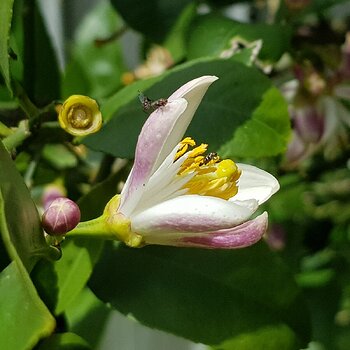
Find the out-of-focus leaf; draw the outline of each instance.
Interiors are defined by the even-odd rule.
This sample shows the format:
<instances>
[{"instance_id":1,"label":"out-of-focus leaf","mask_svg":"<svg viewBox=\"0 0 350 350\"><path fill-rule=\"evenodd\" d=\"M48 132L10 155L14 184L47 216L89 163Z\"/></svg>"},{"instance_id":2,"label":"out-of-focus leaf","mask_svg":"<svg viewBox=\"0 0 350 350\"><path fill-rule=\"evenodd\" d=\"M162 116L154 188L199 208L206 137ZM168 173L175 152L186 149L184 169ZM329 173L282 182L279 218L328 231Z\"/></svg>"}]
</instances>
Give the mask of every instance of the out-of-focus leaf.
<instances>
[{"instance_id":1,"label":"out-of-focus leaf","mask_svg":"<svg viewBox=\"0 0 350 350\"><path fill-rule=\"evenodd\" d=\"M290 129L290 122L288 116L287 104L280 93L276 88L272 87L263 95L261 104L253 113L252 118L236 130L232 139L227 143L223 145L219 152L223 156L230 157L261 157L280 154L285 151L289 137Z\"/></svg>"},{"instance_id":2,"label":"out-of-focus leaf","mask_svg":"<svg viewBox=\"0 0 350 350\"><path fill-rule=\"evenodd\" d=\"M97 260L102 246L102 242L97 241L91 240L67 240L62 246L62 257L59 261L55 262L40 261L33 271L33 278L40 294L54 314L59 315L65 310L81 291L84 287L91 274L93 267Z\"/></svg>"},{"instance_id":3,"label":"out-of-focus leaf","mask_svg":"<svg viewBox=\"0 0 350 350\"><path fill-rule=\"evenodd\" d=\"M111 37L117 31L121 28L121 21L108 1L104 1L96 6L82 21L76 32L72 49L72 58L67 67L64 76L62 86L62 93L63 97L67 97L72 94L85 94L98 98L107 96L116 91L121 84L121 77L124 67L120 46L117 40L100 44L96 44L96 40L107 39Z\"/></svg>"},{"instance_id":4,"label":"out-of-focus leaf","mask_svg":"<svg viewBox=\"0 0 350 350\"><path fill-rule=\"evenodd\" d=\"M129 26L138 31L139 31L153 41L157 42L161 42L175 23L182 10L192 1L189 0L179 0L175 1L171 0L151 0L147 1L137 0L131 0L127 1L121 0L111 0L112 5L114 6Z\"/></svg>"},{"instance_id":5,"label":"out-of-focus leaf","mask_svg":"<svg viewBox=\"0 0 350 350\"><path fill-rule=\"evenodd\" d=\"M32 274L33 279L41 296L49 307L56 315L60 314L66 310L76 298L85 286L92 272L92 270L99 256L103 244L101 240L87 239L73 239L68 236L62 245L62 257L59 261L52 263L44 261L39 262L35 268ZM88 194L78 202L82 215L82 220L87 220L95 218L101 214L105 205L116 192L116 185L120 180L118 176L112 176L111 178L98 185Z\"/></svg>"},{"instance_id":6,"label":"out-of-focus leaf","mask_svg":"<svg viewBox=\"0 0 350 350\"><path fill-rule=\"evenodd\" d=\"M84 141L89 147L124 158L132 158L139 132L147 117L143 111L137 97L136 92L132 101L130 96L132 92L144 84L150 84L144 92L150 99L155 99L168 96L183 84L194 78L204 75L215 75L220 78L210 87L198 109L186 135L194 137L198 142L204 142L209 144L212 150L217 150L224 145L235 139L235 130L241 126L244 128L251 119L254 126L247 130L253 134L248 136L254 141L255 124L260 123L263 127L264 133L259 134L259 139L264 147L252 155L263 156L274 155L284 151L289 133L289 118L285 102L266 77L254 68L248 67L232 59L207 59L198 60L179 66L156 78L136 83L124 89L110 99L102 109L108 110L107 117L114 116L102 129L99 133L87 137ZM240 147L240 155L252 154L250 144L245 143L246 148ZM130 94L124 105L120 98L126 94L126 90ZM113 107L111 101L116 101L118 96L119 104ZM240 133L247 137L243 129ZM267 139L277 135L277 139ZM273 116L277 112L279 116Z\"/></svg>"},{"instance_id":7,"label":"out-of-focus leaf","mask_svg":"<svg viewBox=\"0 0 350 350\"><path fill-rule=\"evenodd\" d=\"M31 198L29 192L8 153L0 142L0 190L4 203L4 209L0 217L1 226L6 225L8 231L0 230L7 250L12 260L16 259L18 255L27 269L31 269L40 256L55 257L57 252L55 248L49 247L44 239L44 235L38 213L34 203Z\"/></svg>"},{"instance_id":8,"label":"out-of-focus leaf","mask_svg":"<svg viewBox=\"0 0 350 350\"><path fill-rule=\"evenodd\" d=\"M50 38L48 34L39 9L35 0L30 0L25 2L23 11L24 15L23 25L24 33L24 52L23 56L24 78L24 86L25 90L29 96L37 105L42 106L60 97L60 78L57 60Z\"/></svg>"},{"instance_id":9,"label":"out-of-focus leaf","mask_svg":"<svg viewBox=\"0 0 350 350\"><path fill-rule=\"evenodd\" d=\"M213 345L243 334L257 331L267 327L288 327L296 333L300 347L309 340L309 325L307 311L301 298L298 289L283 263L261 243L247 249L232 251L212 251L196 249L185 249L161 247L147 247L140 249L130 249L122 245L116 246L108 245L94 271L90 284L95 294L104 301L109 303L124 314L131 315L143 324L176 334L194 341Z\"/></svg>"},{"instance_id":10,"label":"out-of-focus leaf","mask_svg":"<svg viewBox=\"0 0 350 350\"><path fill-rule=\"evenodd\" d=\"M254 349L275 350L296 350L300 349L296 340L294 332L288 327L285 325L274 325L276 326L262 328L255 332L240 335L221 344L217 349L224 350L250 350Z\"/></svg>"},{"instance_id":11,"label":"out-of-focus leaf","mask_svg":"<svg viewBox=\"0 0 350 350\"><path fill-rule=\"evenodd\" d=\"M10 72L9 57L9 40L11 24L13 7L14 0L2 0L0 3L0 19L1 17L0 26L0 70L4 78L8 90L12 93L11 84Z\"/></svg>"},{"instance_id":12,"label":"out-of-focus leaf","mask_svg":"<svg viewBox=\"0 0 350 350\"><path fill-rule=\"evenodd\" d=\"M67 168L71 168L77 166L77 159L64 145L60 144L48 144L44 146L43 153L43 157L55 168L59 170Z\"/></svg>"},{"instance_id":13,"label":"out-of-focus leaf","mask_svg":"<svg viewBox=\"0 0 350 350\"><path fill-rule=\"evenodd\" d=\"M337 5L348 2L348 0L311 0L313 1L305 2L305 7L302 7L298 10L293 10L293 6L290 10L285 2L281 2L279 9L276 15L276 21L282 22L286 19L291 22L292 21L297 23L303 21L305 18L305 16L319 14L326 15L328 10Z\"/></svg>"},{"instance_id":14,"label":"out-of-focus leaf","mask_svg":"<svg viewBox=\"0 0 350 350\"><path fill-rule=\"evenodd\" d=\"M170 52L175 63L183 59L186 55L187 46L186 42L188 37L188 32L191 22L196 14L196 10L197 6L194 2L189 4L184 9L174 25L164 43L164 47L166 47Z\"/></svg>"},{"instance_id":15,"label":"out-of-focus leaf","mask_svg":"<svg viewBox=\"0 0 350 350\"><path fill-rule=\"evenodd\" d=\"M56 334L53 335L42 343L40 345L37 350L92 350L88 343L82 338L76 334L69 332L66 333Z\"/></svg>"},{"instance_id":16,"label":"out-of-focus leaf","mask_svg":"<svg viewBox=\"0 0 350 350\"><path fill-rule=\"evenodd\" d=\"M67 309L65 314L69 328L73 332L81 336L95 349L99 342L109 316L112 310L102 303L88 288L84 289L70 305ZM93 328L94 332L90 332Z\"/></svg>"},{"instance_id":17,"label":"out-of-focus leaf","mask_svg":"<svg viewBox=\"0 0 350 350\"><path fill-rule=\"evenodd\" d=\"M7 268L0 273L0 300L0 348L8 350L25 350L30 349L37 343L40 338L47 336L54 330L55 325L55 321L42 301L39 297L31 281L25 268L21 263L19 259L11 263Z\"/></svg>"},{"instance_id":18,"label":"out-of-focus leaf","mask_svg":"<svg viewBox=\"0 0 350 350\"><path fill-rule=\"evenodd\" d=\"M251 42L260 39L262 40L262 48L259 54L259 59L270 61L275 61L279 59L284 52L288 49L291 36L291 31L289 27L277 24L251 24L241 23L222 16L214 15L206 15L198 18L192 25L189 32L188 51L188 58L193 59L205 56L219 56L225 50L231 48L233 39L243 39L244 41Z\"/></svg>"}]
</instances>

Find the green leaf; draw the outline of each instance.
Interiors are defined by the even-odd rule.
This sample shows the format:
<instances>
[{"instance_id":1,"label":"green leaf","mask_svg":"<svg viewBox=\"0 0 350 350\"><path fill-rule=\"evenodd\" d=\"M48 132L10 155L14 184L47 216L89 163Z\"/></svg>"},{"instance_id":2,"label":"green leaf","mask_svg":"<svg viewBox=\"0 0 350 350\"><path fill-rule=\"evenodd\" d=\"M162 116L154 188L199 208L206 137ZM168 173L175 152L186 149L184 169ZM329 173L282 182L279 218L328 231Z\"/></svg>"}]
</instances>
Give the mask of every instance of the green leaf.
<instances>
[{"instance_id":1,"label":"green leaf","mask_svg":"<svg viewBox=\"0 0 350 350\"><path fill-rule=\"evenodd\" d=\"M47 336L54 330L55 325L55 321L38 295L28 275L26 270L19 260L12 262L0 275L0 296L1 300L0 307L0 348L8 350L23 350L30 349L37 343L40 338Z\"/></svg>"},{"instance_id":2,"label":"green leaf","mask_svg":"<svg viewBox=\"0 0 350 350\"><path fill-rule=\"evenodd\" d=\"M185 6L192 2L191 0L179 0L175 1L171 0L151 0L147 1L137 0L131 0L127 1L121 0L111 0L112 5L116 8L118 12L123 18L129 26L138 31L153 41L160 42L164 39L166 35L175 23Z\"/></svg>"},{"instance_id":3,"label":"green leaf","mask_svg":"<svg viewBox=\"0 0 350 350\"><path fill-rule=\"evenodd\" d=\"M296 338L294 332L290 328L285 325L277 325L275 326L262 328L255 332L240 335L221 344L218 349L223 350L250 350L254 349L275 350L299 350Z\"/></svg>"},{"instance_id":4,"label":"green leaf","mask_svg":"<svg viewBox=\"0 0 350 350\"><path fill-rule=\"evenodd\" d=\"M232 139L219 150L220 155L227 157L261 157L275 155L285 152L290 132L290 122L288 116L288 112L287 105L281 94L276 88L272 87L264 93L262 101L260 105L254 112L251 119L237 129L234 134Z\"/></svg>"},{"instance_id":5,"label":"green leaf","mask_svg":"<svg viewBox=\"0 0 350 350\"><path fill-rule=\"evenodd\" d=\"M2 238L11 259L16 260L18 256L29 271L38 259L43 256L57 258L57 249L48 246L45 240L39 216L35 205L30 196L29 192L8 153L0 141L0 190L4 203L4 209L0 216L1 230ZM7 229L3 229L6 225Z\"/></svg>"},{"instance_id":6,"label":"green leaf","mask_svg":"<svg viewBox=\"0 0 350 350\"><path fill-rule=\"evenodd\" d=\"M77 158L75 156L72 152L67 149L67 147L61 144L46 144L43 149L43 158L51 164L55 168L59 170L76 167L78 162Z\"/></svg>"},{"instance_id":7,"label":"green leaf","mask_svg":"<svg viewBox=\"0 0 350 350\"><path fill-rule=\"evenodd\" d=\"M270 61L277 61L286 50L288 49L291 37L291 32L290 28L284 25L276 24L262 24L264 23L251 24L241 23L222 16L215 15L211 15L200 16L192 25L189 32L188 47L188 58L193 59L205 56L219 56L225 50L231 48L233 39L240 39L243 41L251 42L262 38L262 48L259 54L259 59Z\"/></svg>"},{"instance_id":8,"label":"green leaf","mask_svg":"<svg viewBox=\"0 0 350 350\"><path fill-rule=\"evenodd\" d=\"M186 135L191 136L199 142L209 143L211 150L217 150L233 139L235 130L241 126L245 126L252 116L255 123L261 123L267 133L266 137L262 133L261 138L267 145L263 148L264 156L277 154L285 149L289 132L289 118L286 105L279 93L272 86L271 82L261 73L254 68L246 66L234 60L211 59L193 61L177 67L158 77L136 83L120 91L102 106L102 110L107 111L107 118L113 116L111 120L105 124L100 132L85 138L84 143L90 147L123 158L133 158L137 137L147 117L143 111L137 97L136 90L145 84L148 88L144 92L146 96L155 99L168 96L183 84L194 78L204 75L215 75L220 78L210 87L198 109ZM240 153L251 153L251 146L246 144L240 148ZM271 139L267 144L266 138L279 134L276 141ZM119 103L112 107L118 98ZM124 95L127 100L121 100ZM268 146L273 146L269 151Z\"/></svg>"},{"instance_id":9,"label":"green leaf","mask_svg":"<svg viewBox=\"0 0 350 350\"><path fill-rule=\"evenodd\" d=\"M98 45L96 44L95 40L111 38L121 27L121 19L117 15L109 2L104 1L96 6L82 21L75 34L71 60L68 64L63 78L62 87L62 93L63 97L67 97L72 94L85 94L97 98L108 96L117 90L121 84L121 74L125 69L119 42L115 40Z\"/></svg>"},{"instance_id":10,"label":"green leaf","mask_svg":"<svg viewBox=\"0 0 350 350\"><path fill-rule=\"evenodd\" d=\"M109 245L95 268L90 284L93 291L101 300L109 303L125 315L130 315L145 325L176 334L194 341L209 344L219 344L226 340L246 333L255 332L264 328L284 325L292 329L297 335L300 345L305 345L309 339L309 328L308 315L296 284L283 263L261 243L252 247L240 250L214 251L195 249L185 249L161 247L147 247L140 249L130 249L122 245L116 246Z\"/></svg>"},{"instance_id":11,"label":"green leaf","mask_svg":"<svg viewBox=\"0 0 350 350\"><path fill-rule=\"evenodd\" d=\"M74 301L67 309L65 313L68 325L70 330L82 337L95 349L98 345L102 335L104 333L106 324L112 310L103 303L87 288L80 293ZM94 332L90 332L93 328Z\"/></svg>"},{"instance_id":12,"label":"green leaf","mask_svg":"<svg viewBox=\"0 0 350 350\"><path fill-rule=\"evenodd\" d=\"M67 332L68 333L55 334L50 337L43 342L38 348L38 350L93 350L84 339L73 333Z\"/></svg>"},{"instance_id":13,"label":"green leaf","mask_svg":"<svg viewBox=\"0 0 350 350\"><path fill-rule=\"evenodd\" d=\"M197 6L194 2L187 5L179 16L164 43L163 46L168 49L171 54L172 58L174 62L178 62L182 60L186 56L187 46L188 33L191 23L193 19L196 15Z\"/></svg>"},{"instance_id":14,"label":"green leaf","mask_svg":"<svg viewBox=\"0 0 350 350\"><path fill-rule=\"evenodd\" d=\"M0 19L1 17L0 26L0 70L4 78L8 90L12 93L11 84L10 72L9 61L9 40L11 24L13 10L13 6L14 0L2 0L0 3Z\"/></svg>"},{"instance_id":15,"label":"green leaf","mask_svg":"<svg viewBox=\"0 0 350 350\"><path fill-rule=\"evenodd\" d=\"M52 44L36 1L30 0L26 2L25 7L23 21L24 39L23 68L24 66L24 88L30 98L36 105L43 106L60 97L60 78L57 60Z\"/></svg>"},{"instance_id":16,"label":"green leaf","mask_svg":"<svg viewBox=\"0 0 350 350\"><path fill-rule=\"evenodd\" d=\"M40 261L33 271L32 275L38 290L48 306L56 316L60 314L68 307L81 291L84 287L91 274L93 267L97 260L102 246L102 242L91 240L68 240L62 246L62 257L59 261L55 262Z\"/></svg>"}]
</instances>

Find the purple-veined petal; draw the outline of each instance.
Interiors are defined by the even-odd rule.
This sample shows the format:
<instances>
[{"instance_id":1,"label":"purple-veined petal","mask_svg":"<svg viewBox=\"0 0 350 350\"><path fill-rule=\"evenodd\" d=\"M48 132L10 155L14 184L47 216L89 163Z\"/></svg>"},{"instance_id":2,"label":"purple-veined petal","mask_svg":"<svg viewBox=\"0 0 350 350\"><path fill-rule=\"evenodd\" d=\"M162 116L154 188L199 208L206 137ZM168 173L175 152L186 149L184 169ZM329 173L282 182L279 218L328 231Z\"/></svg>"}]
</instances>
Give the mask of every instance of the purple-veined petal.
<instances>
[{"instance_id":1,"label":"purple-veined petal","mask_svg":"<svg viewBox=\"0 0 350 350\"><path fill-rule=\"evenodd\" d=\"M254 166L249 165L245 164L237 163L238 168L242 171L238 184L238 192L235 196L230 199L230 201L243 201L251 199L256 199L259 205L263 203L269 199L275 192L277 192L280 186L276 178L267 172Z\"/></svg>"},{"instance_id":2,"label":"purple-veined petal","mask_svg":"<svg viewBox=\"0 0 350 350\"><path fill-rule=\"evenodd\" d=\"M182 195L163 202L147 209L131 217L131 229L145 237L156 234L176 232L199 232L212 231L232 227L240 224L248 219L255 211L258 205L256 200L245 201L244 205L214 197L195 195Z\"/></svg>"},{"instance_id":3,"label":"purple-veined petal","mask_svg":"<svg viewBox=\"0 0 350 350\"><path fill-rule=\"evenodd\" d=\"M230 228L207 232L193 233L186 232L166 233L151 235L144 237L146 244L150 244L165 245L181 247L191 247L211 249L235 249L247 247L254 244L260 240L266 231L268 223L268 217L267 212L265 212L257 217L240 225Z\"/></svg>"}]
</instances>

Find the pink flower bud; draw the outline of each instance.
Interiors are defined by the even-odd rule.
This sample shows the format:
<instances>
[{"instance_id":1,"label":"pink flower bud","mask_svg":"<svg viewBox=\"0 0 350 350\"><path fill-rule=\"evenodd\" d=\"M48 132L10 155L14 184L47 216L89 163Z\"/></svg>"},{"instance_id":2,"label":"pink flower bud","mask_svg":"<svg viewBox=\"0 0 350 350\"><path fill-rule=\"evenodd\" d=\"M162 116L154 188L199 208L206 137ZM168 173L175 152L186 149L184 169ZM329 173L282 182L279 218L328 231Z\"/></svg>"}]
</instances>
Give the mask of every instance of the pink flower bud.
<instances>
[{"instance_id":1,"label":"pink flower bud","mask_svg":"<svg viewBox=\"0 0 350 350\"><path fill-rule=\"evenodd\" d=\"M54 200L49 207L44 213L42 217L42 225L46 232L51 235L63 235L77 226L80 220L81 215L80 210L76 203L69 199L61 197Z\"/></svg>"}]
</instances>

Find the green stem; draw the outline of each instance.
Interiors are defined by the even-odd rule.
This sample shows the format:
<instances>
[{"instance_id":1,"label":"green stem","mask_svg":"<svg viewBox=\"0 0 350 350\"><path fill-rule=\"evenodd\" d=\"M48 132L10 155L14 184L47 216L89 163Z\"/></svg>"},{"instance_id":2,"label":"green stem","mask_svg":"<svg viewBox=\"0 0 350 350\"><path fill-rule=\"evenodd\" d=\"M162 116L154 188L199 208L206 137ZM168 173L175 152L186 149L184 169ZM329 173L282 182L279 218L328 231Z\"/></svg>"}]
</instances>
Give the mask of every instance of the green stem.
<instances>
[{"instance_id":1,"label":"green stem","mask_svg":"<svg viewBox=\"0 0 350 350\"><path fill-rule=\"evenodd\" d=\"M105 217L103 215L95 219L79 223L77 227L67 233L67 237L91 237L95 238L111 240L115 240L116 236L111 230L109 226L107 225Z\"/></svg>"},{"instance_id":2,"label":"green stem","mask_svg":"<svg viewBox=\"0 0 350 350\"><path fill-rule=\"evenodd\" d=\"M19 105L29 119L36 118L40 113L39 109L35 106L29 98L22 86L17 82L15 81L14 80L13 84L15 96L17 97Z\"/></svg>"},{"instance_id":3,"label":"green stem","mask_svg":"<svg viewBox=\"0 0 350 350\"><path fill-rule=\"evenodd\" d=\"M27 120L24 120L19 123L19 127L14 131L10 135L3 139L3 143L8 150L10 150L14 148L23 143L23 141L29 137L31 133L30 133Z\"/></svg>"},{"instance_id":4,"label":"green stem","mask_svg":"<svg viewBox=\"0 0 350 350\"><path fill-rule=\"evenodd\" d=\"M12 134L13 132L13 131L0 121L0 136L6 137Z\"/></svg>"}]
</instances>

